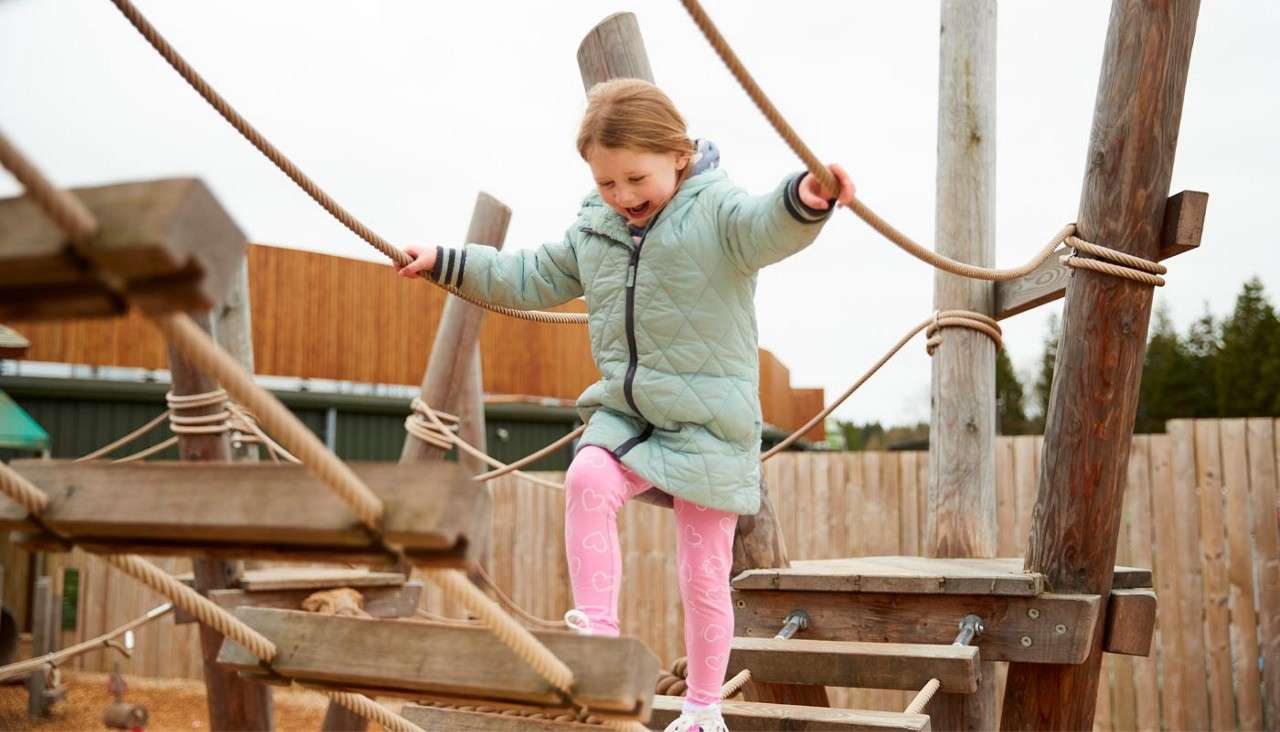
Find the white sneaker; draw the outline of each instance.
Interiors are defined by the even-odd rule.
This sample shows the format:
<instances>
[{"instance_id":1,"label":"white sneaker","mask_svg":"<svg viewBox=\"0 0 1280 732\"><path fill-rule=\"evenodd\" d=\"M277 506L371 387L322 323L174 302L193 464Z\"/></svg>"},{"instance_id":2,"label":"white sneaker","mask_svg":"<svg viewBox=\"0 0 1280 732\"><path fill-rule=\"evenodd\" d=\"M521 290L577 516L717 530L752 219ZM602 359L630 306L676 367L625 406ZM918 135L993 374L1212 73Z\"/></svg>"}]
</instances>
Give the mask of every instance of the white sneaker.
<instances>
[{"instance_id":1,"label":"white sneaker","mask_svg":"<svg viewBox=\"0 0 1280 732\"><path fill-rule=\"evenodd\" d=\"M585 613L577 609L573 609L564 614L564 621L567 627L576 634L588 636L592 635L589 618Z\"/></svg>"},{"instance_id":2,"label":"white sneaker","mask_svg":"<svg viewBox=\"0 0 1280 732\"><path fill-rule=\"evenodd\" d=\"M719 704L692 711L686 708L678 718L674 720L665 728L664 732L729 732L721 714Z\"/></svg>"}]
</instances>

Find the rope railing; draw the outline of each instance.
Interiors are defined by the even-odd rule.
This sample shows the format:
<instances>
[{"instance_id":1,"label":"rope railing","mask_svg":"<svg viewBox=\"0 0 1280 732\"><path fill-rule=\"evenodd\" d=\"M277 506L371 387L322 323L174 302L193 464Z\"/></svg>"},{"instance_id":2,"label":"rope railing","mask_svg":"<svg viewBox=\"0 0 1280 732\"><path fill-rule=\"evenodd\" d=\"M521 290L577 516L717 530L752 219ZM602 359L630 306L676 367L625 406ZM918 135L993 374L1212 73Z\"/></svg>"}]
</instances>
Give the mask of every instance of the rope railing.
<instances>
[{"instance_id":1,"label":"rope railing","mask_svg":"<svg viewBox=\"0 0 1280 732\"><path fill-rule=\"evenodd\" d=\"M141 616L96 637L54 652L37 657L24 660L0 667L0 682L24 676L35 670L46 666L55 668L68 660L92 651L107 648L123 648L115 643L115 639L124 634L168 614L175 607L171 602L156 607Z\"/></svg>"},{"instance_id":2,"label":"rope railing","mask_svg":"<svg viewBox=\"0 0 1280 732\"><path fill-rule=\"evenodd\" d=\"M472 445L457 434L458 428L457 424L446 424L441 415L421 398L415 398L411 404L412 413L405 419L404 427L409 434L439 449L446 450L455 445L459 450L496 469L491 478L489 472L472 478L477 481L488 480L506 473L514 473L525 480L545 487L562 489L563 485L516 470L513 466L505 464ZM551 451L565 441L566 437L559 440L533 454L532 459L525 457L526 464Z\"/></svg>"}]
</instances>

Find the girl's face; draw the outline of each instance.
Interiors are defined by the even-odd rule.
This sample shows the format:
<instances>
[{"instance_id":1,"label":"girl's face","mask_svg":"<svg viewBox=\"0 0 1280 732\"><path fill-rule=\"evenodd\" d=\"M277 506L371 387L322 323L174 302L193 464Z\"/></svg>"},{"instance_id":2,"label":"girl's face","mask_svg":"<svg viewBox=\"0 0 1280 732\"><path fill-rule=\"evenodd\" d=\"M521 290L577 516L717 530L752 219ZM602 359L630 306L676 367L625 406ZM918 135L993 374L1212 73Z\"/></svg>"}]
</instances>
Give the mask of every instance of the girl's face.
<instances>
[{"instance_id":1,"label":"girl's face","mask_svg":"<svg viewBox=\"0 0 1280 732\"><path fill-rule=\"evenodd\" d=\"M634 226L646 226L674 194L678 186L680 173L689 163L689 153L657 153L626 148L610 148L594 144L588 151L587 160L599 191L604 201Z\"/></svg>"}]
</instances>

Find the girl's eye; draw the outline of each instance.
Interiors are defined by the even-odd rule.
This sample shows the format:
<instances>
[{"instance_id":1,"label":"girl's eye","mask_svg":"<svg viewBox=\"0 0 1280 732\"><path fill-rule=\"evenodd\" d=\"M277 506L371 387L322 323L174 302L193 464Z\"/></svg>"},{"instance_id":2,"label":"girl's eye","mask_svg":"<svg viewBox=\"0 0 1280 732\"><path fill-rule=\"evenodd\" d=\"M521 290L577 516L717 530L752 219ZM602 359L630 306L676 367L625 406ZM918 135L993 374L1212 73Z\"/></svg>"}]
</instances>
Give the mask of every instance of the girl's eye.
<instances>
[{"instance_id":1,"label":"girl's eye","mask_svg":"<svg viewBox=\"0 0 1280 732\"><path fill-rule=\"evenodd\" d=\"M608 182L599 183L598 185L602 188L610 188L614 185L613 181L606 181Z\"/></svg>"},{"instance_id":2,"label":"girl's eye","mask_svg":"<svg viewBox=\"0 0 1280 732\"><path fill-rule=\"evenodd\" d=\"M640 183L644 180L646 176L640 176L634 177L629 178L629 182L636 184Z\"/></svg>"}]
</instances>

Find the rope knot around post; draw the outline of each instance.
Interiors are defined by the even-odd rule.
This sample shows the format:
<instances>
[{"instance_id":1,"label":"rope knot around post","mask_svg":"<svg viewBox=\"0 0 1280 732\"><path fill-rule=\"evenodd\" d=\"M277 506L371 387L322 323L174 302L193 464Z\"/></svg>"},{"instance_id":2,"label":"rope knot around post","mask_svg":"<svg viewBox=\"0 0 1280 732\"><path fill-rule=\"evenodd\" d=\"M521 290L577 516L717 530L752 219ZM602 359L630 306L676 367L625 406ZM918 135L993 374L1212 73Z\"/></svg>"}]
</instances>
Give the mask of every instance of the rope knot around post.
<instances>
[{"instance_id":1,"label":"rope knot around post","mask_svg":"<svg viewBox=\"0 0 1280 732\"><path fill-rule=\"evenodd\" d=\"M448 451L453 447L460 428L460 421L457 416L434 409L421 398L414 398L411 403L412 412L405 420L404 425L407 433L426 443L443 451Z\"/></svg>"},{"instance_id":2,"label":"rope knot around post","mask_svg":"<svg viewBox=\"0 0 1280 732\"><path fill-rule=\"evenodd\" d=\"M1071 232L1064 241L1071 247L1071 252L1059 258L1060 264L1077 269L1086 269L1157 287L1163 286L1167 283L1161 275L1167 274L1167 267L1159 263L1147 260L1107 247L1083 240L1076 235L1075 224L1070 225ZM1085 258L1080 255L1085 254L1093 258Z\"/></svg>"},{"instance_id":3,"label":"rope knot around post","mask_svg":"<svg viewBox=\"0 0 1280 732\"><path fill-rule=\"evenodd\" d=\"M931 357L943 341L941 332L943 328L958 327L980 332L990 338L997 350L1003 350L1002 331L997 321L988 315L969 310L946 310L934 312L931 322L926 329L926 351Z\"/></svg>"}]
</instances>

